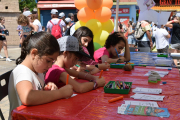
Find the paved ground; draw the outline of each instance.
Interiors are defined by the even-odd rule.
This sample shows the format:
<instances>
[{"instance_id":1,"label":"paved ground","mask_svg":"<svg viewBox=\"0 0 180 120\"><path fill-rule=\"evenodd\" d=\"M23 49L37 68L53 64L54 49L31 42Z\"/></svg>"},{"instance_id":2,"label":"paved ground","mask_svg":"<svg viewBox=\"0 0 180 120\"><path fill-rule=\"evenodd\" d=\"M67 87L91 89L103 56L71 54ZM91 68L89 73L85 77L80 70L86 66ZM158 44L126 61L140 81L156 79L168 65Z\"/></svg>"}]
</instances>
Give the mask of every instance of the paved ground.
<instances>
[{"instance_id":1,"label":"paved ground","mask_svg":"<svg viewBox=\"0 0 180 120\"><path fill-rule=\"evenodd\" d=\"M0 60L0 75L12 69L16 66L15 61L16 58L20 56L21 49L17 46L9 46L8 48L9 58L14 61L10 62L6 62L5 60L6 60L5 58L1 59ZM8 120L9 112L9 102L8 97L6 97L1 101L0 102L0 107L2 111L5 118L5 120ZM3 48L0 54L3 56L4 56L4 51ZM0 84L2 85L6 83L2 82ZM1 90L0 92L2 92Z\"/></svg>"}]
</instances>

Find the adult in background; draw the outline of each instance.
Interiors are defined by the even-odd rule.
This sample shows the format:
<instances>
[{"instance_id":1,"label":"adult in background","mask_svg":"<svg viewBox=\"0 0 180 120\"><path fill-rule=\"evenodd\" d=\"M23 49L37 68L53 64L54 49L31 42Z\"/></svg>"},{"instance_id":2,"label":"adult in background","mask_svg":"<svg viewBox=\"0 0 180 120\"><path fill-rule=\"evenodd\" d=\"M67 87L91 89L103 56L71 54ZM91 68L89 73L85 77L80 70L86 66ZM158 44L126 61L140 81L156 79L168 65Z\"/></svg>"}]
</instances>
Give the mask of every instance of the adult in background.
<instances>
[{"instance_id":1,"label":"adult in background","mask_svg":"<svg viewBox=\"0 0 180 120\"><path fill-rule=\"evenodd\" d=\"M161 25L161 28L156 29L156 33L155 31L154 35L156 42L155 40L156 44L156 48L158 53L168 53L169 47L169 41L170 35L167 31L166 28L165 30L163 25Z\"/></svg>"},{"instance_id":2,"label":"adult in background","mask_svg":"<svg viewBox=\"0 0 180 120\"><path fill-rule=\"evenodd\" d=\"M59 19L63 19L61 20L65 21L65 13L63 12L62 11L59 15Z\"/></svg>"},{"instance_id":3,"label":"adult in background","mask_svg":"<svg viewBox=\"0 0 180 120\"><path fill-rule=\"evenodd\" d=\"M33 13L32 15L31 13L31 21L33 24L35 28L34 32L40 32L42 31L42 26L40 22ZM35 30L36 30L37 31L35 31Z\"/></svg>"},{"instance_id":4,"label":"adult in background","mask_svg":"<svg viewBox=\"0 0 180 120\"><path fill-rule=\"evenodd\" d=\"M71 28L70 29L70 35L72 36L74 34L75 30L75 23L78 21L77 14L76 12L74 15L74 22Z\"/></svg>"},{"instance_id":5,"label":"adult in background","mask_svg":"<svg viewBox=\"0 0 180 120\"><path fill-rule=\"evenodd\" d=\"M74 14L73 13L69 13L68 16L71 20L71 23L74 23Z\"/></svg>"},{"instance_id":6,"label":"adult in background","mask_svg":"<svg viewBox=\"0 0 180 120\"><path fill-rule=\"evenodd\" d=\"M11 62L12 60L8 58L8 52L7 47L7 43L5 31L6 29L4 24L5 22L5 18L4 17L0 17L0 53L1 51L2 46L3 46L5 57L6 55L6 61ZM1 60L2 58L4 57L0 55Z\"/></svg>"},{"instance_id":7,"label":"adult in background","mask_svg":"<svg viewBox=\"0 0 180 120\"><path fill-rule=\"evenodd\" d=\"M70 29L71 23L71 19L69 18L65 18L65 21L67 29L66 30L63 34L64 37L66 35L68 30Z\"/></svg>"},{"instance_id":8,"label":"adult in background","mask_svg":"<svg viewBox=\"0 0 180 120\"><path fill-rule=\"evenodd\" d=\"M178 20L174 20L167 22L165 26L171 28L172 28L173 33L172 31L171 44L171 53L180 53L180 17L176 17L177 19ZM174 59L174 62L177 67L177 59Z\"/></svg>"},{"instance_id":9,"label":"adult in background","mask_svg":"<svg viewBox=\"0 0 180 120\"><path fill-rule=\"evenodd\" d=\"M47 32L51 33L51 31L53 26L53 24L55 25L58 24L59 21L61 22L59 23L59 25L61 29L61 33L63 35L63 32L65 32L66 29L66 25L65 22L63 20L60 21L60 19L58 18L59 16L58 16L58 10L54 9L51 10L51 18L52 18L50 21L48 21L46 28L47 28ZM63 31L63 28L64 28L64 31ZM52 21L50 22L50 21ZM51 22L53 22L51 23ZM52 24L52 23L54 23Z\"/></svg>"},{"instance_id":10,"label":"adult in background","mask_svg":"<svg viewBox=\"0 0 180 120\"><path fill-rule=\"evenodd\" d=\"M136 41L134 37L134 32L135 32L132 27L132 21L129 21L128 24L128 31L127 29L128 35L128 41L129 47L134 47L136 43Z\"/></svg>"},{"instance_id":11,"label":"adult in background","mask_svg":"<svg viewBox=\"0 0 180 120\"><path fill-rule=\"evenodd\" d=\"M146 21L141 21L141 24L142 28L145 32L142 38L140 39L142 40L137 41L138 43L138 47L149 47L151 50L152 45L153 47L153 42L152 41L150 32L151 28L149 22L150 21L144 20Z\"/></svg>"}]
</instances>

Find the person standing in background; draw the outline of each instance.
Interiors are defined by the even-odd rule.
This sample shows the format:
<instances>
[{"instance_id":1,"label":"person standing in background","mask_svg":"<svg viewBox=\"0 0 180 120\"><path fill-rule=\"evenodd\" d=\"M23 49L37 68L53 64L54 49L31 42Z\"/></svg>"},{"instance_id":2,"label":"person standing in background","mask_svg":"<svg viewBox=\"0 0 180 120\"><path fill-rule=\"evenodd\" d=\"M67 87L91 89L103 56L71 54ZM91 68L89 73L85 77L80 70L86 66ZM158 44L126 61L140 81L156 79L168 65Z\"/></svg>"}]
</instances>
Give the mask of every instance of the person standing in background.
<instances>
[{"instance_id":1,"label":"person standing in background","mask_svg":"<svg viewBox=\"0 0 180 120\"><path fill-rule=\"evenodd\" d=\"M163 25L161 25L161 28L155 30L157 31L154 33L154 36L156 40L155 43L156 41L156 48L158 53L168 53L169 47L169 38L171 37L169 33L168 33L166 29L165 30Z\"/></svg>"},{"instance_id":2,"label":"person standing in background","mask_svg":"<svg viewBox=\"0 0 180 120\"><path fill-rule=\"evenodd\" d=\"M128 31L127 29L128 33L128 41L129 47L134 47L136 43L136 40L134 38L134 32L135 32L132 27L132 21L129 21L128 24Z\"/></svg>"},{"instance_id":3,"label":"person standing in background","mask_svg":"<svg viewBox=\"0 0 180 120\"><path fill-rule=\"evenodd\" d=\"M6 30L4 23L5 23L5 18L4 17L0 17L0 53L3 45L3 47L5 56L6 56L6 61L11 62L12 60L8 58L8 54L7 45L6 35L4 31ZM4 57L0 55L1 60L2 58Z\"/></svg>"},{"instance_id":4,"label":"person standing in background","mask_svg":"<svg viewBox=\"0 0 180 120\"><path fill-rule=\"evenodd\" d=\"M71 20L71 23L74 23L74 14L73 13L69 13L68 16Z\"/></svg>"},{"instance_id":5,"label":"person standing in background","mask_svg":"<svg viewBox=\"0 0 180 120\"><path fill-rule=\"evenodd\" d=\"M35 32L41 32L42 30L42 26L40 22L36 17L35 14L31 14L31 21L29 22L32 22L34 26L36 31L33 32L37 33Z\"/></svg>"},{"instance_id":6,"label":"person standing in background","mask_svg":"<svg viewBox=\"0 0 180 120\"><path fill-rule=\"evenodd\" d=\"M63 19L61 20L65 21L65 13L63 12L62 11L59 15L59 19Z\"/></svg>"},{"instance_id":7,"label":"person standing in background","mask_svg":"<svg viewBox=\"0 0 180 120\"><path fill-rule=\"evenodd\" d=\"M65 22L62 20L60 21L60 19L58 18L58 10L54 9L51 10L51 18L52 18L50 21L48 21L46 29L47 28L47 32L51 33L52 27L53 27L53 24L55 25L58 24L59 21L60 21L59 27L60 26L61 29L61 35L63 35L63 32L65 32L67 28ZM63 28L64 28L64 31L63 31ZM52 21L50 22L50 21ZM51 22L53 22L51 23ZM54 23L52 24L52 23Z\"/></svg>"}]
</instances>

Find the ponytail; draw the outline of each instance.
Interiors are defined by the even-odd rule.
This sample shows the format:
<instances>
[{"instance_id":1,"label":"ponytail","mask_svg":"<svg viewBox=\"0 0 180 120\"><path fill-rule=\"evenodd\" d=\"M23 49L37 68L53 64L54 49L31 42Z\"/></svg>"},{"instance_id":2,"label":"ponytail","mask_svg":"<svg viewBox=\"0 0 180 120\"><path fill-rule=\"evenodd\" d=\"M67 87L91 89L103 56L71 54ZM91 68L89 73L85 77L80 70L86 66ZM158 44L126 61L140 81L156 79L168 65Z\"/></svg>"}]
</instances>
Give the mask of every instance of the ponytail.
<instances>
[{"instance_id":1,"label":"ponytail","mask_svg":"<svg viewBox=\"0 0 180 120\"><path fill-rule=\"evenodd\" d=\"M21 49L21 53L20 57L18 57L16 61L16 65L21 64L26 57L28 53L27 46L29 42L30 37L31 39L32 34L31 32L31 34L27 36L27 38L23 41Z\"/></svg>"}]
</instances>

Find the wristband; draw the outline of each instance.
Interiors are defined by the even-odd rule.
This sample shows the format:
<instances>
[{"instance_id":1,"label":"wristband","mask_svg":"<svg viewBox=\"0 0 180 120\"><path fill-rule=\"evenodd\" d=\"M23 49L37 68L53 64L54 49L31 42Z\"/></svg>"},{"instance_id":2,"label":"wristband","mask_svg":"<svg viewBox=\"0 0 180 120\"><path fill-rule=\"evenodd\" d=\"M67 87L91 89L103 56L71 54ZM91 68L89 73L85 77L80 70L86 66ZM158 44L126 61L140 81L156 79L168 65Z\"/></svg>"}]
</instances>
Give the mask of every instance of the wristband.
<instances>
[{"instance_id":1,"label":"wristband","mask_svg":"<svg viewBox=\"0 0 180 120\"><path fill-rule=\"evenodd\" d=\"M174 23L174 20L172 20L172 23Z\"/></svg>"},{"instance_id":2,"label":"wristband","mask_svg":"<svg viewBox=\"0 0 180 120\"><path fill-rule=\"evenodd\" d=\"M97 64L94 66L98 68L98 64Z\"/></svg>"},{"instance_id":3,"label":"wristband","mask_svg":"<svg viewBox=\"0 0 180 120\"><path fill-rule=\"evenodd\" d=\"M98 85L96 81L95 80L91 80L88 82L94 82L93 90L94 88L94 90L97 89Z\"/></svg>"}]
</instances>

